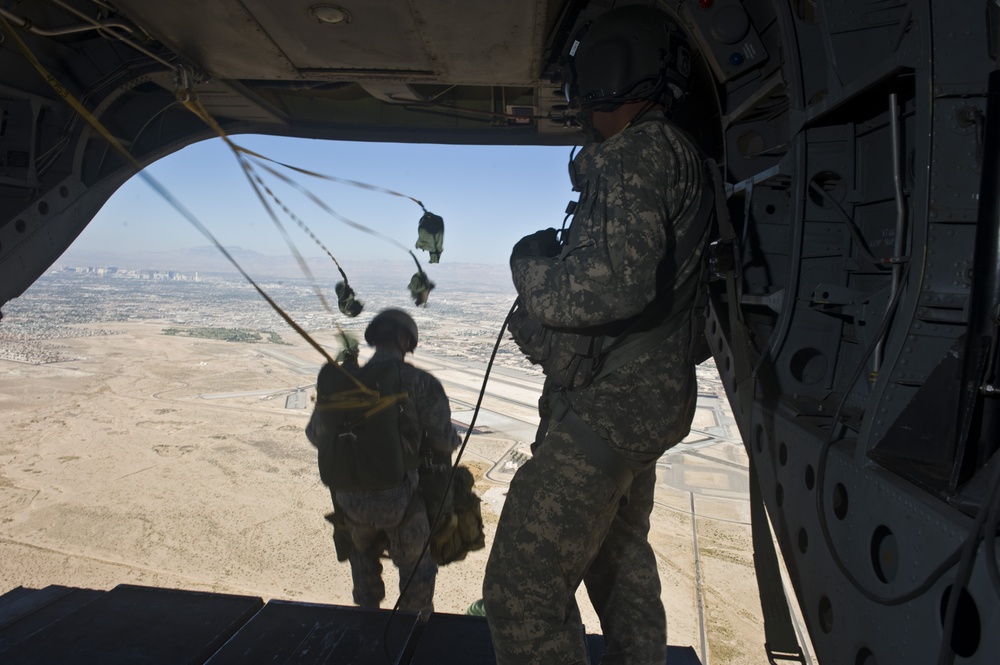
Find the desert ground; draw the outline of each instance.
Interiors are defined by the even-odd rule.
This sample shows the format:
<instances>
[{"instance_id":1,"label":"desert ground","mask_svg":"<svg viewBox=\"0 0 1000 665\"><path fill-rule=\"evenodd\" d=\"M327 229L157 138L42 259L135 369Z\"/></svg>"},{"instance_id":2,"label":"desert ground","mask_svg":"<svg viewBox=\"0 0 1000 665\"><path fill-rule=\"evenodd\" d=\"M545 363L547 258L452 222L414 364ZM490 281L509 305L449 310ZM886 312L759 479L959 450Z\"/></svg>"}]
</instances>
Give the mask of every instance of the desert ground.
<instances>
[{"instance_id":1,"label":"desert ground","mask_svg":"<svg viewBox=\"0 0 1000 665\"><path fill-rule=\"evenodd\" d=\"M255 595L263 598L351 605L350 567L337 562L324 514L330 510L329 493L319 480L314 451L304 436L320 356L304 342L293 340L290 346L240 343L164 335L165 320L104 324L107 334L47 341L66 361L39 364L0 359L0 594L20 586L38 588L54 584L107 590L122 583ZM753 566L747 495L746 456L712 368L700 369L701 399L692 435L661 460L651 540L658 556L671 645L691 646L705 664L765 664L762 623ZM462 460L477 476L476 491L482 498L487 547L439 571L435 601L437 612L462 613L479 598L483 570L514 460L528 452L541 376L502 369L495 372ZM449 392L455 423L463 430L469 425L483 376L483 367L434 355L419 348L412 361L436 374ZM578 597L589 633L601 630L583 590ZM384 607L393 607L397 577L388 563Z\"/></svg>"}]
</instances>

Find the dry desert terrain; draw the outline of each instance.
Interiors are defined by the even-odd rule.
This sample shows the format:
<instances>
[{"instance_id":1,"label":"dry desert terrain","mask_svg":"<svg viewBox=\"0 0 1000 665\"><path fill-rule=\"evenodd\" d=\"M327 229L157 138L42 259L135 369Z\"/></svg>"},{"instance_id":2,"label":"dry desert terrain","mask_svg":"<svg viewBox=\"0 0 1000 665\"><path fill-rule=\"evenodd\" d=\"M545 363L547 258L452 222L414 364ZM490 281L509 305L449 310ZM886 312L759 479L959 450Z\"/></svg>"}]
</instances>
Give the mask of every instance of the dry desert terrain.
<instances>
[{"instance_id":1,"label":"dry desert terrain","mask_svg":"<svg viewBox=\"0 0 1000 665\"><path fill-rule=\"evenodd\" d=\"M0 359L0 594L19 586L39 588L54 584L107 590L121 583L257 595L261 597L336 604L351 604L349 567L336 561L325 515L330 499L316 472L314 452L303 435L320 355L295 338L290 345L238 343L161 334L168 321L102 323L103 334L45 341L64 360L39 364ZM662 458L651 540L658 556L671 645L692 646L704 664L764 664L762 624L752 561L745 453L710 367L700 370L702 399L691 437ZM480 595L481 578L507 481L519 455L527 455L540 375L501 368L496 371L462 460L475 473L487 532L487 548L439 571L436 610L462 614ZM456 424L464 430L470 422L484 367L434 354L433 338L412 359L438 376L448 391ZM579 598L589 632L601 631L583 591ZM390 563L386 573L387 589L393 592L398 581ZM383 606L391 607L396 597L390 593ZM432 335L449 334L443 326Z\"/></svg>"}]
</instances>

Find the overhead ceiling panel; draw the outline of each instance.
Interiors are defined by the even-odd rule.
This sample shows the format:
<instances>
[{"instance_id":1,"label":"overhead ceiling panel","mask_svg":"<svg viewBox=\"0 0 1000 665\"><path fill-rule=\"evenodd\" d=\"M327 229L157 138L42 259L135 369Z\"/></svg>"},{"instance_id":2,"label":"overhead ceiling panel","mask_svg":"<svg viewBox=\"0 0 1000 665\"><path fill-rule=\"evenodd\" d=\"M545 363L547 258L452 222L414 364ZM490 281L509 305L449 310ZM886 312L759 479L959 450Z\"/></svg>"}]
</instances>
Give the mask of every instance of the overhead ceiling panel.
<instances>
[{"instance_id":1,"label":"overhead ceiling panel","mask_svg":"<svg viewBox=\"0 0 1000 665\"><path fill-rule=\"evenodd\" d=\"M221 78L260 78L291 79L299 77L295 68L269 36L266 29L240 2L233 0L214 0L207 2L196 0L172 0L168 2L150 2L146 0L122 0L115 5L129 18L171 49L213 76Z\"/></svg>"},{"instance_id":2,"label":"overhead ceiling panel","mask_svg":"<svg viewBox=\"0 0 1000 665\"><path fill-rule=\"evenodd\" d=\"M408 71L425 72L433 70L432 63L425 50L419 26L411 12L409 3L390 0L354 0L335 4L344 10L349 18L343 23L335 25L319 22L310 9L319 3L309 0L290 0L283 2L268 0L244 0L244 4L276 45L303 75L331 70L404 72Z\"/></svg>"},{"instance_id":3,"label":"overhead ceiling panel","mask_svg":"<svg viewBox=\"0 0 1000 665\"><path fill-rule=\"evenodd\" d=\"M336 4L349 14L349 21L335 26L318 21L311 9L319 3L309 0L234 0L150 2L146 0L120 0L115 4L131 19L169 47L214 77L225 79L309 79L354 80L369 78L386 78L404 81L434 80L444 84L529 85L537 81L546 29L546 3L535 0L507 0L496 5L452 0L416 0L407 3L394 0L356 0Z\"/></svg>"}]
</instances>

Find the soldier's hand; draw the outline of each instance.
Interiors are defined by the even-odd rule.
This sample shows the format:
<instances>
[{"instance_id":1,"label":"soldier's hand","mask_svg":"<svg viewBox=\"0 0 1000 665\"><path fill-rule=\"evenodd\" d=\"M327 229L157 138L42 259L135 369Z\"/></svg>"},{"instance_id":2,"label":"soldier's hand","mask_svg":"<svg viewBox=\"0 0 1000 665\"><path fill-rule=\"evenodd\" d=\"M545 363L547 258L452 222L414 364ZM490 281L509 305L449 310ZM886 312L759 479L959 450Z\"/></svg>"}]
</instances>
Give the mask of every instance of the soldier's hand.
<instances>
[{"instance_id":1,"label":"soldier's hand","mask_svg":"<svg viewBox=\"0 0 1000 665\"><path fill-rule=\"evenodd\" d=\"M511 260L522 257L536 257L549 258L558 255L561 247L558 240L557 231L553 228L548 228L526 236L517 242L512 249Z\"/></svg>"}]
</instances>

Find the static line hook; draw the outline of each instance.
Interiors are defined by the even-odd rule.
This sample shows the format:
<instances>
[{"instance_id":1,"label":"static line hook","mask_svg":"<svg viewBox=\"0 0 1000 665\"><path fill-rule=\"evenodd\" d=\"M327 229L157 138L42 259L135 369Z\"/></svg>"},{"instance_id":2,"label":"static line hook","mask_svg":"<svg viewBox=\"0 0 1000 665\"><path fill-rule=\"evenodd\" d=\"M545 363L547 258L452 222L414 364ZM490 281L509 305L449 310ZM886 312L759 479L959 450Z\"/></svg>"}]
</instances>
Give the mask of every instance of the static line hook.
<instances>
[{"instance_id":1,"label":"static line hook","mask_svg":"<svg viewBox=\"0 0 1000 665\"><path fill-rule=\"evenodd\" d=\"M192 98L193 75L189 68L183 65L177 65L174 70L175 76L174 80L175 88L175 97L182 103L188 103Z\"/></svg>"}]
</instances>

